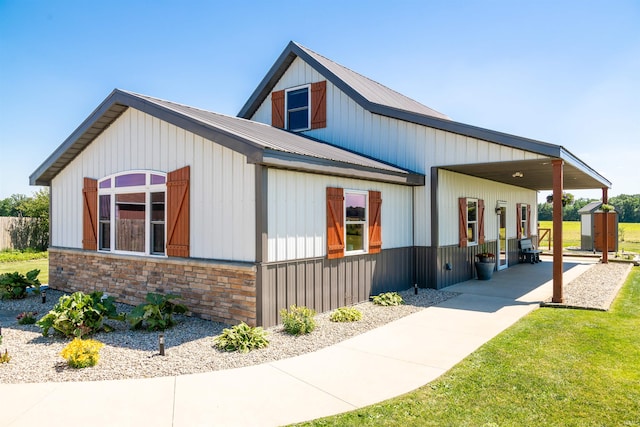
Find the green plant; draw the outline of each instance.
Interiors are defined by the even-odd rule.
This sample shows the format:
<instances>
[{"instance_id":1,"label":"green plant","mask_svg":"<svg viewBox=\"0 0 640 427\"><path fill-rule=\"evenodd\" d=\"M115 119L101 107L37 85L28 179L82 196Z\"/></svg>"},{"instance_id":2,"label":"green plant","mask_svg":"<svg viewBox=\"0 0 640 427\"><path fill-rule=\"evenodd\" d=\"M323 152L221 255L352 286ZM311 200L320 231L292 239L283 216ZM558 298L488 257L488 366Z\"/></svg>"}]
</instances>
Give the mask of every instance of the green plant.
<instances>
[{"instance_id":1,"label":"green plant","mask_svg":"<svg viewBox=\"0 0 640 427\"><path fill-rule=\"evenodd\" d=\"M23 312L17 315L16 318L19 324L24 325L28 325L36 323L36 318L37 312Z\"/></svg>"},{"instance_id":2,"label":"green plant","mask_svg":"<svg viewBox=\"0 0 640 427\"><path fill-rule=\"evenodd\" d=\"M330 321L337 322L351 322L358 321L362 319L362 312L357 309L353 307L340 307L330 314Z\"/></svg>"},{"instance_id":3,"label":"green plant","mask_svg":"<svg viewBox=\"0 0 640 427\"><path fill-rule=\"evenodd\" d=\"M214 339L215 346L221 350L230 352L233 351L238 351L242 353L246 353L252 350L266 347L269 343L266 332L260 327L251 327L243 322L238 325L223 330L222 334Z\"/></svg>"},{"instance_id":4,"label":"green plant","mask_svg":"<svg viewBox=\"0 0 640 427\"><path fill-rule=\"evenodd\" d=\"M40 272L37 268L28 272L24 275L18 272L6 273L0 275L0 289L1 299L21 299L26 297L28 287L33 287L35 293L39 293L40 281L36 278Z\"/></svg>"},{"instance_id":5,"label":"green plant","mask_svg":"<svg viewBox=\"0 0 640 427\"><path fill-rule=\"evenodd\" d=\"M74 338L72 342L67 345L60 353L63 358L66 359L69 366L75 368L82 368L95 366L99 360L99 351L105 344L93 339L84 340L79 338Z\"/></svg>"},{"instance_id":6,"label":"green plant","mask_svg":"<svg viewBox=\"0 0 640 427\"><path fill-rule=\"evenodd\" d=\"M373 296L372 299L374 304L382 306L397 306L405 303L403 299L397 292L388 292L386 293L382 293L376 296Z\"/></svg>"},{"instance_id":7,"label":"green plant","mask_svg":"<svg viewBox=\"0 0 640 427\"><path fill-rule=\"evenodd\" d=\"M7 363L11 360L11 356L8 355L8 352L5 348L5 352L3 353L0 352L0 363Z\"/></svg>"},{"instance_id":8,"label":"green plant","mask_svg":"<svg viewBox=\"0 0 640 427\"><path fill-rule=\"evenodd\" d=\"M312 309L302 306L291 305L289 310L283 309L280 312L283 322L284 330L291 335L298 335L310 333L314 330L316 325L314 317L317 313Z\"/></svg>"},{"instance_id":9,"label":"green plant","mask_svg":"<svg viewBox=\"0 0 640 427\"><path fill-rule=\"evenodd\" d=\"M127 317L127 320L133 329L137 329L142 327L143 323L146 323L147 330L164 330L177 324L173 318L173 314L185 314L188 310L185 305L177 303L171 300L180 298L180 296L172 294L168 294L164 295L155 293L147 293L145 300L146 302L135 307Z\"/></svg>"},{"instance_id":10,"label":"green plant","mask_svg":"<svg viewBox=\"0 0 640 427\"><path fill-rule=\"evenodd\" d=\"M88 295L80 292L62 296L50 312L35 323L42 329L43 336L47 336L51 328L66 336L82 337L102 330L108 332L114 329L104 323L105 319L124 320L124 315L118 315L116 311L115 300L112 296L107 297L101 292L96 291Z\"/></svg>"}]
</instances>

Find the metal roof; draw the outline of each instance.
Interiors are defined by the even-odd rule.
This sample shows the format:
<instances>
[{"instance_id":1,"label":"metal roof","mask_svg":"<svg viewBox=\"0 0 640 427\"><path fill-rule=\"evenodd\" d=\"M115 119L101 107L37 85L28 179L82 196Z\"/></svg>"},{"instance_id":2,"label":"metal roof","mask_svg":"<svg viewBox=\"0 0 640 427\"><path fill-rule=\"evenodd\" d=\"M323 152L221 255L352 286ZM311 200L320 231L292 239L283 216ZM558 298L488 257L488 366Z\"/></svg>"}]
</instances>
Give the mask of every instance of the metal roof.
<instances>
[{"instance_id":1,"label":"metal roof","mask_svg":"<svg viewBox=\"0 0 640 427\"><path fill-rule=\"evenodd\" d=\"M329 144L260 123L236 117L228 116L123 90L115 89L100 105L54 152L30 177L30 184L35 185L50 185L52 179L104 130L116 120L127 108L131 107L144 112L246 155L248 162L283 168L412 185L424 185L424 176L410 171L405 170Z\"/></svg>"},{"instance_id":2,"label":"metal roof","mask_svg":"<svg viewBox=\"0 0 640 427\"><path fill-rule=\"evenodd\" d=\"M564 187L568 189L587 189L611 187L611 182L561 146L453 121L446 116L330 60L295 42L291 41L279 57L238 114L239 117L251 118L295 59L298 56L349 96L363 108L373 113L514 148L542 155L549 158L541 161L499 162L471 165L444 165L442 168L470 175L538 190L552 189L551 165L548 159L562 159L564 163ZM523 169L524 179L513 181L512 177L513 169Z\"/></svg>"}]
</instances>

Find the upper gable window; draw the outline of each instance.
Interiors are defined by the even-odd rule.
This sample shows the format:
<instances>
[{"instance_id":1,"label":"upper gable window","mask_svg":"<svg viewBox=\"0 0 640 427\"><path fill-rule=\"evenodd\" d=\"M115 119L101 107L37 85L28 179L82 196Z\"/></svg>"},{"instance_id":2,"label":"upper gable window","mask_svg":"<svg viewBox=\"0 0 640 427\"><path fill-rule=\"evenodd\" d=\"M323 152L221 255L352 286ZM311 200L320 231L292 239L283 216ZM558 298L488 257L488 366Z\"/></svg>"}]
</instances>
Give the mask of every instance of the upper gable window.
<instances>
[{"instance_id":1,"label":"upper gable window","mask_svg":"<svg viewBox=\"0 0 640 427\"><path fill-rule=\"evenodd\" d=\"M310 93L309 86L305 86L286 90L286 129L293 131L302 131L310 129Z\"/></svg>"}]
</instances>

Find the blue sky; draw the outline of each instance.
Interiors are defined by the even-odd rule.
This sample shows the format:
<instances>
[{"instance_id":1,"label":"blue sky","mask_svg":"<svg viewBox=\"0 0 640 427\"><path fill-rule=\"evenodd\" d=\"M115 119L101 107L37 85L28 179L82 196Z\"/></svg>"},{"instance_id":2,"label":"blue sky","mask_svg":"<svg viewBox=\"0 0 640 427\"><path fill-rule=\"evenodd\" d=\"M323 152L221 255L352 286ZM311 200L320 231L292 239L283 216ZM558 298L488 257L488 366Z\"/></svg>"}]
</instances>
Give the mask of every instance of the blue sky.
<instances>
[{"instance_id":1,"label":"blue sky","mask_svg":"<svg viewBox=\"0 0 640 427\"><path fill-rule=\"evenodd\" d=\"M115 87L235 116L290 39L450 116L457 121L561 145L614 183L609 195L640 194L640 2L636 0L524 1L513 0L439 1L242 1L69 1L0 0L0 200L16 193L30 195L39 188L28 186L28 176L64 141ZM600 197L601 190L573 192L577 197Z\"/></svg>"}]
</instances>

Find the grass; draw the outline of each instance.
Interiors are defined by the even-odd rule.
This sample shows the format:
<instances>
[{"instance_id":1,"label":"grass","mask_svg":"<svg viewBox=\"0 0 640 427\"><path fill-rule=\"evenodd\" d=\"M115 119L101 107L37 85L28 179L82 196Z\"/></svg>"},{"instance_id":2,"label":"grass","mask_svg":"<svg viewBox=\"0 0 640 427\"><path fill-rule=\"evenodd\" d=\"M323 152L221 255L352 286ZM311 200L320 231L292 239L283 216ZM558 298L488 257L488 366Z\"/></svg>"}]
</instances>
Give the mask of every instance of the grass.
<instances>
[{"instance_id":1,"label":"grass","mask_svg":"<svg viewBox=\"0 0 640 427\"><path fill-rule=\"evenodd\" d=\"M2 251L0 254L0 274L17 271L24 274L33 269L39 269L40 271L38 278L42 284L49 283L49 267L48 252L24 252L24 253L17 251Z\"/></svg>"},{"instance_id":2,"label":"grass","mask_svg":"<svg viewBox=\"0 0 640 427\"><path fill-rule=\"evenodd\" d=\"M525 425L546 426L640 426L640 300L640 267L634 267L610 312L545 308L538 309L486 344L437 380L417 390L396 398L352 412L301 424L307 426L517 426Z\"/></svg>"},{"instance_id":3,"label":"grass","mask_svg":"<svg viewBox=\"0 0 640 427\"><path fill-rule=\"evenodd\" d=\"M640 253L640 223L619 223L619 242L618 247L619 251ZM581 247L581 223L578 221L563 221L563 247ZM553 230L552 221L539 221L540 228L548 228ZM547 237L539 244L542 249L548 248ZM552 230L549 234L551 236Z\"/></svg>"}]
</instances>

